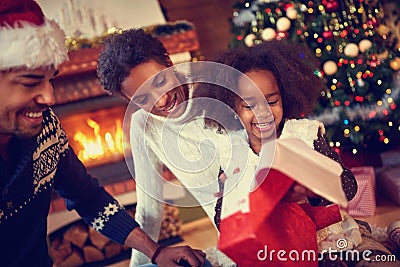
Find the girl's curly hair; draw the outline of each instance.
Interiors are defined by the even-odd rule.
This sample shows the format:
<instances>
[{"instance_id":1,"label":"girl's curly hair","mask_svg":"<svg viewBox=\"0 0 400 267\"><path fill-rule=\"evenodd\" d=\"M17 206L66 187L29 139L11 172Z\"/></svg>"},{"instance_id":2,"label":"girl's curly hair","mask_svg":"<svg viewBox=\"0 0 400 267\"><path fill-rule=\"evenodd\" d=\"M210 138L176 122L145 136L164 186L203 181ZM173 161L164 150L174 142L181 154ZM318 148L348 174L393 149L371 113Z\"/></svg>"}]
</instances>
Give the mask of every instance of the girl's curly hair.
<instances>
[{"instance_id":1,"label":"girl's curly hair","mask_svg":"<svg viewBox=\"0 0 400 267\"><path fill-rule=\"evenodd\" d=\"M272 72L276 79L282 97L283 111L283 119L289 119L298 118L311 113L318 102L318 98L323 87L322 80L315 73L319 66L318 62L308 49L307 47L297 44L293 44L283 40L271 40L249 48L242 48L229 50L216 57L214 61L234 68L245 74L250 71L257 70L266 70ZM223 87L209 84L199 86L198 94L204 97L209 97L221 101L229 106L234 110L236 101L239 96L233 91ZM220 128L220 125L216 124L214 120L206 120L206 125ZM226 81L237 83L239 77L226 77ZM233 129L237 128L237 125L226 123L225 128ZM215 117L217 114L211 114L206 112L206 116ZM223 75L222 72L217 75Z\"/></svg>"},{"instance_id":2,"label":"girl's curly hair","mask_svg":"<svg viewBox=\"0 0 400 267\"><path fill-rule=\"evenodd\" d=\"M117 33L109 36L103 41L100 53L98 58L97 75L99 76L101 85L111 94L118 94L121 90L121 84L129 74L131 69L143 63L154 60L160 64L169 67L173 65L166 50L161 42L157 38L141 29L130 29L123 31L121 34Z\"/></svg>"}]
</instances>

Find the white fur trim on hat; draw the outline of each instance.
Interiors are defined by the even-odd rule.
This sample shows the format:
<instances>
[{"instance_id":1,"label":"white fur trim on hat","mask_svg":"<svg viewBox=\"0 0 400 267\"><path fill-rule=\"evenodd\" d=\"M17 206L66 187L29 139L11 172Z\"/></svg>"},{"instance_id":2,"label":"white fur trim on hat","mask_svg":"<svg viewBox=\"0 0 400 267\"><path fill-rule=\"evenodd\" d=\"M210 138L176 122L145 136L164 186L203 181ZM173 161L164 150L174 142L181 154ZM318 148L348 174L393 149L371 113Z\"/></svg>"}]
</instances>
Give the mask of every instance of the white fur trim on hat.
<instances>
[{"instance_id":1,"label":"white fur trim on hat","mask_svg":"<svg viewBox=\"0 0 400 267\"><path fill-rule=\"evenodd\" d=\"M40 26L28 23L21 23L23 27L0 27L0 70L7 70L13 68L24 67L31 69L48 66L53 66L56 68L63 62L68 59L66 46L65 45L65 33L54 20L45 19L45 23Z\"/></svg>"}]
</instances>

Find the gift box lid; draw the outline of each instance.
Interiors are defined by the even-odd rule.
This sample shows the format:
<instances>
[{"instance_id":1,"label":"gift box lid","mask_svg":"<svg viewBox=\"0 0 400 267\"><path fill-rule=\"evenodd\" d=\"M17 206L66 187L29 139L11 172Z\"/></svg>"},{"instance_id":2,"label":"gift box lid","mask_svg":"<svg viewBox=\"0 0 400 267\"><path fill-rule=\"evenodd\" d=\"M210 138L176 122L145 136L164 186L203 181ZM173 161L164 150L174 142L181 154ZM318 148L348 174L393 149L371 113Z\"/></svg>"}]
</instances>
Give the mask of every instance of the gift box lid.
<instances>
[{"instance_id":1,"label":"gift box lid","mask_svg":"<svg viewBox=\"0 0 400 267\"><path fill-rule=\"evenodd\" d=\"M275 141L275 152L271 168L278 170L287 175L295 181L302 185L324 198L343 207L347 207L347 200L342 187L340 176L343 170L339 163L328 157L310 148L306 143L299 139L292 138L286 139L279 139ZM263 145L260 158L260 169L269 168L269 166L262 165L264 162L267 163L271 153L270 146Z\"/></svg>"}]
</instances>

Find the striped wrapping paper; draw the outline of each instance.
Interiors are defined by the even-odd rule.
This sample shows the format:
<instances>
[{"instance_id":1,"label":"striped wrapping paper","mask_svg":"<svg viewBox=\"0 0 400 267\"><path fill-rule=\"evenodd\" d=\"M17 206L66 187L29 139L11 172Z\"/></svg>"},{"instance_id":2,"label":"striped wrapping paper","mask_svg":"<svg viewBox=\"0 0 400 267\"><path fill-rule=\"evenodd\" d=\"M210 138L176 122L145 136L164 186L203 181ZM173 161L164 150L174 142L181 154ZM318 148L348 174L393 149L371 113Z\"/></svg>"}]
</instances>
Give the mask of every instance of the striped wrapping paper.
<instances>
[{"instance_id":1,"label":"striped wrapping paper","mask_svg":"<svg viewBox=\"0 0 400 267\"><path fill-rule=\"evenodd\" d=\"M367 217L375 215L376 207L376 193L375 174L373 166L363 166L361 167L355 167L351 169L356 179L358 186L358 190L354 198L349 201L347 211L349 215L356 217Z\"/></svg>"}]
</instances>

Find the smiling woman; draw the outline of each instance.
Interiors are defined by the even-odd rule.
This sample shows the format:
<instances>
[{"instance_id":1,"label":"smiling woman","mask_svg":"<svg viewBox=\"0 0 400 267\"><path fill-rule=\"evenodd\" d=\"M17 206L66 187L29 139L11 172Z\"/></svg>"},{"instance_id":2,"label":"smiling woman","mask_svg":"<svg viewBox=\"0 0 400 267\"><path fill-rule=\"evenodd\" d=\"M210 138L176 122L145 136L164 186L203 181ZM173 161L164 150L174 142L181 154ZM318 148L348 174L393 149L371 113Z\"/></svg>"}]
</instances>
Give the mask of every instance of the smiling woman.
<instances>
[{"instance_id":1,"label":"smiling woman","mask_svg":"<svg viewBox=\"0 0 400 267\"><path fill-rule=\"evenodd\" d=\"M181 81L177 76L176 71L172 68L168 68L154 60L150 60L150 61L140 64L130 70L129 74L121 84L121 93L139 107L155 115L165 117L170 116L177 117L183 113L185 108L184 103L188 98L188 87L179 85Z\"/></svg>"},{"instance_id":2,"label":"smiling woman","mask_svg":"<svg viewBox=\"0 0 400 267\"><path fill-rule=\"evenodd\" d=\"M132 115L131 138L131 149L134 163L126 162L136 180L137 188L137 196L136 219L142 226L142 228L153 240L157 240L160 232L160 224L162 216L162 206L156 199L148 196L149 190L152 196L161 196L161 187L158 186L159 174L161 174L162 165L160 161L150 162L147 156L148 151L142 146L145 134L146 120L150 113L156 122L160 118L180 116L187 110L186 101L189 97L189 90L187 86L182 85L181 78L174 68L166 50L158 39L140 29L132 29L108 37L104 43L98 59L98 73L101 83L111 94L123 96L142 109ZM136 266L150 262L149 258L134 250L132 254L131 265ZM130 105L127 112L130 124L131 115L129 109ZM159 130L155 129L148 132L158 134ZM152 159L156 159L158 155L152 154Z\"/></svg>"}]
</instances>

